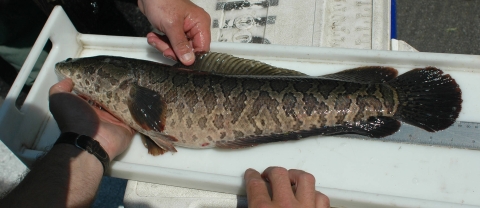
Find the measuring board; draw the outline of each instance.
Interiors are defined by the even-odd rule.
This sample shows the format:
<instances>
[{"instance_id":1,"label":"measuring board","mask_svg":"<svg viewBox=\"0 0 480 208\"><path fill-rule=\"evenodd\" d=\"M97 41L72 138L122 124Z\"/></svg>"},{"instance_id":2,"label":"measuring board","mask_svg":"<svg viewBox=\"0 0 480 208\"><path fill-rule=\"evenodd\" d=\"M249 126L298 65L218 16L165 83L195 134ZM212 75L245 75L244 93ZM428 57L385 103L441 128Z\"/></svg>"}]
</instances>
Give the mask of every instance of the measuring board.
<instances>
[{"instance_id":1,"label":"measuring board","mask_svg":"<svg viewBox=\"0 0 480 208\"><path fill-rule=\"evenodd\" d=\"M381 138L374 138L358 135L349 134L345 137L352 138L358 138L370 140L376 140L388 142L406 143L413 144L448 147L449 148L480 150L480 123L457 121L451 126L443 131L435 132L428 132L420 128L403 123L399 131L389 136Z\"/></svg>"}]
</instances>

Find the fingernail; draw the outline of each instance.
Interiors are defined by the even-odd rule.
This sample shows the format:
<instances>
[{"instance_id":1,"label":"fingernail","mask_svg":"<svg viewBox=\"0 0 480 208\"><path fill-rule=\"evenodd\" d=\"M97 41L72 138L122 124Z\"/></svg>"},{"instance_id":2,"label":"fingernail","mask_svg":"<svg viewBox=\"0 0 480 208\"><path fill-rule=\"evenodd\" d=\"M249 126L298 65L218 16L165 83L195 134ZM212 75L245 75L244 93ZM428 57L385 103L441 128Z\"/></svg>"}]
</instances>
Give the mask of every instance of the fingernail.
<instances>
[{"instance_id":1,"label":"fingernail","mask_svg":"<svg viewBox=\"0 0 480 208\"><path fill-rule=\"evenodd\" d=\"M191 61L194 57L194 54L192 52L188 52L190 53L187 53L183 55L182 55L181 59L185 62Z\"/></svg>"},{"instance_id":2,"label":"fingernail","mask_svg":"<svg viewBox=\"0 0 480 208\"><path fill-rule=\"evenodd\" d=\"M148 44L154 47L157 45L153 42L148 42Z\"/></svg>"}]
</instances>

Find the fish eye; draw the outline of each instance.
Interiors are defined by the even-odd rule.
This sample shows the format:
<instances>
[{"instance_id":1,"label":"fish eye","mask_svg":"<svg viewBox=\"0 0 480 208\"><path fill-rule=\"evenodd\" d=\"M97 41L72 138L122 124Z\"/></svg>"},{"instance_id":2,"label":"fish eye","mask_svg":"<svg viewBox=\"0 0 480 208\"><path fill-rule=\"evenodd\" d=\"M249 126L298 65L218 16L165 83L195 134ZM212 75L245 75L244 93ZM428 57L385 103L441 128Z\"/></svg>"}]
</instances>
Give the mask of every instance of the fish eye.
<instances>
[{"instance_id":1,"label":"fish eye","mask_svg":"<svg viewBox=\"0 0 480 208\"><path fill-rule=\"evenodd\" d=\"M68 58L64 61L67 62L68 62L72 60L72 58Z\"/></svg>"}]
</instances>

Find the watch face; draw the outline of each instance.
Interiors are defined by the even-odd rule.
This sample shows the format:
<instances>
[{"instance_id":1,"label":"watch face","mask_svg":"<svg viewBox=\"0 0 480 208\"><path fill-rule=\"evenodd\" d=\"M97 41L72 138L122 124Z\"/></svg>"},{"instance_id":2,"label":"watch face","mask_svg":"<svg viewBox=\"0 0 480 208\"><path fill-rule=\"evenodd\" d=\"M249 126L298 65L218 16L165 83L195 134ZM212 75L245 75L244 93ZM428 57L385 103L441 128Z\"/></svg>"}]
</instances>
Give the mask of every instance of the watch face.
<instances>
[{"instance_id":1,"label":"watch face","mask_svg":"<svg viewBox=\"0 0 480 208\"><path fill-rule=\"evenodd\" d=\"M79 148L89 152L90 153L92 153L92 149L87 147L89 139L92 140L94 140L93 139L85 135L80 135L76 137L75 142L75 146L77 146Z\"/></svg>"}]
</instances>

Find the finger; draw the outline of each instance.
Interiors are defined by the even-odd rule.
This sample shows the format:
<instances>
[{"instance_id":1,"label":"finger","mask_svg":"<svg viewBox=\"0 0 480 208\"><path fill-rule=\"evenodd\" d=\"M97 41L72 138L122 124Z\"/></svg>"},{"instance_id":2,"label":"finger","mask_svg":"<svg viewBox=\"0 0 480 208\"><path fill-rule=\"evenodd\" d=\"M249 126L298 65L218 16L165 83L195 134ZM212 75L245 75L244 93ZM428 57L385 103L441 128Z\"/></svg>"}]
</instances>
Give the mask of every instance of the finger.
<instances>
[{"instance_id":1,"label":"finger","mask_svg":"<svg viewBox=\"0 0 480 208\"><path fill-rule=\"evenodd\" d=\"M183 20L180 20L176 23L182 25L182 26L176 26L170 27L165 29L165 32L169 40L173 50L176 56L184 65L189 65L193 64L195 58L192 46L191 46L189 41L187 38L183 29L183 24Z\"/></svg>"},{"instance_id":2,"label":"finger","mask_svg":"<svg viewBox=\"0 0 480 208\"><path fill-rule=\"evenodd\" d=\"M315 177L311 174L304 171L295 169L288 170L289 174L289 178L291 183L294 184L295 194L296 198L301 202L307 207L312 207L315 203L314 199L315 197L316 192L315 187Z\"/></svg>"},{"instance_id":3,"label":"finger","mask_svg":"<svg viewBox=\"0 0 480 208\"><path fill-rule=\"evenodd\" d=\"M122 127L130 131L130 132L134 132L134 130L129 127L131 126L129 126L110 113L101 109L97 108L93 108L96 113L101 121L112 124L118 126Z\"/></svg>"},{"instance_id":4,"label":"finger","mask_svg":"<svg viewBox=\"0 0 480 208\"><path fill-rule=\"evenodd\" d=\"M246 183L246 188L248 203L248 207L254 207L254 205L269 203L271 203L271 199L267 189L267 185L265 181L261 177L260 173L253 169L247 169L245 172L244 178Z\"/></svg>"},{"instance_id":5,"label":"finger","mask_svg":"<svg viewBox=\"0 0 480 208\"><path fill-rule=\"evenodd\" d=\"M67 78L57 83L51 87L49 91L49 95L52 95L57 93L66 92L71 92L73 88L73 83L71 79Z\"/></svg>"},{"instance_id":6,"label":"finger","mask_svg":"<svg viewBox=\"0 0 480 208\"><path fill-rule=\"evenodd\" d=\"M210 51L210 46L211 38L210 31L209 27L207 27L208 32L201 32L189 37L191 37L192 43L194 50L195 53L200 52L206 52Z\"/></svg>"},{"instance_id":7,"label":"finger","mask_svg":"<svg viewBox=\"0 0 480 208\"><path fill-rule=\"evenodd\" d=\"M288 171L284 168L280 167L269 167L262 173L262 177L266 178L270 183L272 187L272 201L279 200L290 200L294 198L294 195L292 189Z\"/></svg>"},{"instance_id":8,"label":"finger","mask_svg":"<svg viewBox=\"0 0 480 208\"><path fill-rule=\"evenodd\" d=\"M162 51L162 52L171 48L170 44L167 37L165 35L161 35L153 32L151 32L147 34L147 42L151 45L153 46L160 51Z\"/></svg>"},{"instance_id":9,"label":"finger","mask_svg":"<svg viewBox=\"0 0 480 208\"><path fill-rule=\"evenodd\" d=\"M330 208L330 201L328 197L324 194L320 192L316 191L315 200L315 207L318 208Z\"/></svg>"},{"instance_id":10,"label":"finger","mask_svg":"<svg viewBox=\"0 0 480 208\"><path fill-rule=\"evenodd\" d=\"M92 107L84 100L73 94L69 92L69 85L63 85L63 83L68 83L68 81L62 82L61 83L52 87L50 91L49 102L49 108L51 113L56 121L59 128L62 132L74 132L85 135L90 136L95 135L96 129L90 127L99 125L99 121L98 117Z\"/></svg>"},{"instance_id":11,"label":"finger","mask_svg":"<svg viewBox=\"0 0 480 208\"><path fill-rule=\"evenodd\" d=\"M192 15L186 18L186 23L185 25L187 33L187 37L192 41L193 48L195 53L200 52L207 52L210 50L211 34L210 27L211 19L209 15L201 7L197 7L198 10L202 10L204 12L197 12L191 14L198 14L198 16L194 16L197 18L193 18Z\"/></svg>"},{"instance_id":12,"label":"finger","mask_svg":"<svg viewBox=\"0 0 480 208\"><path fill-rule=\"evenodd\" d=\"M142 0L138 0L137 2L137 6L142 13L145 14L145 12L144 5Z\"/></svg>"},{"instance_id":13,"label":"finger","mask_svg":"<svg viewBox=\"0 0 480 208\"><path fill-rule=\"evenodd\" d=\"M155 47L158 51L162 52L164 57L168 58L175 61L178 61L168 39L165 35L160 35L153 32L151 32L147 34L147 41L151 46Z\"/></svg>"}]
</instances>

